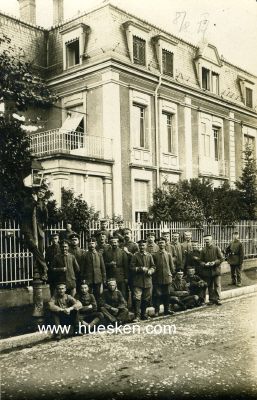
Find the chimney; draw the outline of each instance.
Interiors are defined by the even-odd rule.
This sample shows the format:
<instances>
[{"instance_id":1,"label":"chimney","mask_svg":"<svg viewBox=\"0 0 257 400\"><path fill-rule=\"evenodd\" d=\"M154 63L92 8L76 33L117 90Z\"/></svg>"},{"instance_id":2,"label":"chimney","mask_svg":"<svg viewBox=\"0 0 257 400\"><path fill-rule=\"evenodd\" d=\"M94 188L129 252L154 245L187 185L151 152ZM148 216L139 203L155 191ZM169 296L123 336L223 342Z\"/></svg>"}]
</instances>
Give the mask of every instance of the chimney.
<instances>
[{"instance_id":1,"label":"chimney","mask_svg":"<svg viewBox=\"0 0 257 400\"><path fill-rule=\"evenodd\" d=\"M59 23L63 21L64 17L64 1L62 0L53 0L53 25L59 24Z\"/></svg>"},{"instance_id":2,"label":"chimney","mask_svg":"<svg viewBox=\"0 0 257 400\"><path fill-rule=\"evenodd\" d=\"M20 19L24 21L32 24L36 24L36 0L17 0L19 1Z\"/></svg>"}]
</instances>

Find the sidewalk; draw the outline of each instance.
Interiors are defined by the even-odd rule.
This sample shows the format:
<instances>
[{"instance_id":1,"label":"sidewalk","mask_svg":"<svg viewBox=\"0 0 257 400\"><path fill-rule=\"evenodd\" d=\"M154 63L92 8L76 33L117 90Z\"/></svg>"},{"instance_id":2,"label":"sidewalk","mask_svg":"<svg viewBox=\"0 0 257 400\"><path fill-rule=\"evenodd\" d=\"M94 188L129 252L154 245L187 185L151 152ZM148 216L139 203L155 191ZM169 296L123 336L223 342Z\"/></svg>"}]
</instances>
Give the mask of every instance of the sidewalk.
<instances>
[{"instance_id":1,"label":"sidewalk","mask_svg":"<svg viewBox=\"0 0 257 400\"><path fill-rule=\"evenodd\" d=\"M1 321L0 328L0 351L19 347L20 346L26 346L34 344L44 340L50 339L50 335L48 334L43 335L36 331L35 330L35 322L31 316L32 310L32 305L28 306L10 309L6 311L1 311L0 320ZM238 287L229 285L231 281L230 274L224 274L222 277L222 299L224 300L252 293L257 292L257 268L254 269L243 271L242 276L242 287ZM151 316L151 309L149 309L149 313ZM161 320L164 317L160 317Z\"/></svg>"}]
</instances>

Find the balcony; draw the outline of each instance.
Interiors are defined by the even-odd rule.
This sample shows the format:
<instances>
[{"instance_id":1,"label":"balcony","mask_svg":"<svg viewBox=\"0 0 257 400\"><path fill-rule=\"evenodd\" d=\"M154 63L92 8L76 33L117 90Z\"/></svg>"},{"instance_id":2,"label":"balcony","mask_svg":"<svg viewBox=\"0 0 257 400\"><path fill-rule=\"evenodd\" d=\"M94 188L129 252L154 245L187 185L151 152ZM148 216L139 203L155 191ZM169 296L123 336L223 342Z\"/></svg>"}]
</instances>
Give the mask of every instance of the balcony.
<instances>
[{"instance_id":1,"label":"balcony","mask_svg":"<svg viewBox=\"0 0 257 400\"><path fill-rule=\"evenodd\" d=\"M225 178L228 177L228 164L226 160L216 160L206 157L200 157L199 160L199 172L201 175L217 177L221 177Z\"/></svg>"},{"instance_id":2,"label":"balcony","mask_svg":"<svg viewBox=\"0 0 257 400\"><path fill-rule=\"evenodd\" d=\"M83 133L75 131L69 131L61 129L55 129L30 135L32 153L37 157L50 156L48 155L64 154L79 155L77 156L108 160L113 160L113 152L112 139L98 136L93 136Z\"/></svg>"}]
</instances>

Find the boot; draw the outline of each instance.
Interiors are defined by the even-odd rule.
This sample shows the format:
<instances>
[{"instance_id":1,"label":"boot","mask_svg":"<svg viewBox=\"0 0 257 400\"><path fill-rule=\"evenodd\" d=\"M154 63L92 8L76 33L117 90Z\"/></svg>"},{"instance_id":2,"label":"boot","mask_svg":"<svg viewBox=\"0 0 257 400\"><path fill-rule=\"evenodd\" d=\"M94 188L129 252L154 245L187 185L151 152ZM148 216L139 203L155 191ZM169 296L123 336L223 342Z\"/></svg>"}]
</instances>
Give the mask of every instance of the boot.
<instances>
[{"instance_id":1,"label":"boot","mask_svg":"<svg viewBox=\"0 0 257 400\"><path fill-rule=\"evenodd\" d=\"M143 300L141 307L141 319L143 320L147 320L151 318L147 315L146 311L147 307L148 304L144 301Z\"/></svg>"},{"instance_id":2,"label":"boot","mask_svg":"<svg viewBox=\"0 0 257 400\"><path fill-rule=\"evenodd\" d=\"M133 304L134 302L135 317L133 321L134 322L139 322L140 320L140 309L141 301L139 300L134 300Z\"/></svg>"}]
</instances>

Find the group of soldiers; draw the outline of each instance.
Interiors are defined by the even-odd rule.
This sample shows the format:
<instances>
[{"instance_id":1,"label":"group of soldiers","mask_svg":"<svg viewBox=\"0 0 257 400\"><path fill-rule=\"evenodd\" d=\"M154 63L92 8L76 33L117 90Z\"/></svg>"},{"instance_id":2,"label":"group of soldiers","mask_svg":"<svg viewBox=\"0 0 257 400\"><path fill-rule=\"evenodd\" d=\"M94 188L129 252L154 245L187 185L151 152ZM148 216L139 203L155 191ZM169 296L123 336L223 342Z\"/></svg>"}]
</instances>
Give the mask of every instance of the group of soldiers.
<instances>
[{"instance_id":1,"label":"group of soldiers","mask_svg":"<svg viewBox=\"0 0 257 400\"><path fill-rule=\"evenodd\" d=\"M154 232L148 232L146 240L132 241L132 229L125 227L121 220L118 225L118 229L111 234L106 220L102 220L100 229L89 238L87 251L81 248L79 235L71 230L71 225L67 226L66 232L60 238L58 232L52 235L52 243L46 250L45 257L48 269L48 278L52 297L49 303L49 309L56 325L68 324L74 326L80 321L87 329L100 324L122 324L129 322L149 319L147 308L152 305L155 311L154 316L158 318L160 311L160 306L163 305L164 315L172 314L177 311L195 307L205 304L207 288L209 295L209 304L221 305L221 265L224 257L219 247L214 244L210 234L204 235L204 246L200 251L198 242L192 239L192 232L188 231L184 232L184 241L180 243L180 234L176 232L163 231L160 238L156 239ZM243 248L239 238L238 232L234 232L232 241L226 251L226 256L231 266L232 284L241 286L241 272L243 260Z\"/></svg>"}]
</instances>

